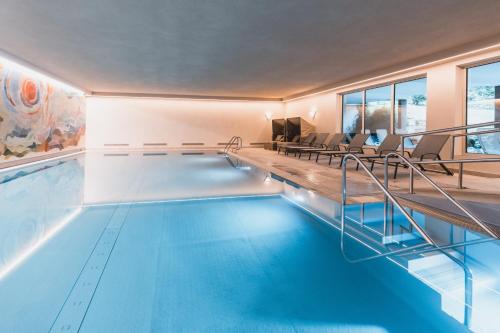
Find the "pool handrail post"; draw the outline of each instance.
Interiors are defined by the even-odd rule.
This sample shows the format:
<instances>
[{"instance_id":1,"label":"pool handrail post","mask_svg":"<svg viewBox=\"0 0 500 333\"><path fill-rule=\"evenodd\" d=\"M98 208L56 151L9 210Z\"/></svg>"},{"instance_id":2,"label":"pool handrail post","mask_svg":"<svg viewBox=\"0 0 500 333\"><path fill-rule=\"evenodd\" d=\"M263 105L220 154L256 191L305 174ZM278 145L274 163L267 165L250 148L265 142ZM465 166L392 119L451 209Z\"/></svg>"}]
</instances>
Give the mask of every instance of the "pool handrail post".
<instances>
[{"instance_id":1,"label":"pool handrail post","mask_svg":"<svg viewBox=\"0 0 500 333\"><path fill-rule=\"evenodd\" d=\"M390 192L385 185L381 183L379 179L374 175L364 163L361 159L354 154L350 153L345 155L342 164L342 183L343 187L342 192L342 202L345 203L346 199L346 190L347 183L346 178L347 168L346 170L347 161L351 159L355 160L360 165L362 169L366 171L370 177L375 183L382 191L387 199L391 201L393 205L397 207L413 226L421 235L425 241L432 245L437 246L433 239L423 230L421 226L417 224L415 220L409 214L394 196ZM341 222L345 221L343 213ZM388 177L385 178L385 183L389 182L388 181ZM345 212L342 206L341 212ZM387 159L385 162L387 163Z\"/></svg>"}]
</instances>

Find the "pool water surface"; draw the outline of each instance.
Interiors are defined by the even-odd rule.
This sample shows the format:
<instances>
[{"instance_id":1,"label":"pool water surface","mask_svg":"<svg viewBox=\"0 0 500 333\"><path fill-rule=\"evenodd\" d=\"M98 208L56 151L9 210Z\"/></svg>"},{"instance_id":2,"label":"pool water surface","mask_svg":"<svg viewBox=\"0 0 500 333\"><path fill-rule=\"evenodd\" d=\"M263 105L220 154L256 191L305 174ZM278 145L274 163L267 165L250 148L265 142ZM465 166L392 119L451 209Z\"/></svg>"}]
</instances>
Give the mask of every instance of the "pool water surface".
<instances>
[{"instance_id":1,"label":"pool water surface","mask_svg":"<svg viewBox=\"0 0 500 333\"><path fill-rule=\"evenodd\" d=\"M87 153L39 166L0 173L0 235L2 243L0 268L0 332L444 332L493 332L499 321L494 315L500 303L498 289L498 242L488 242L469 246L467 253L474 278L478 275L471 304L465 305L460 292L445 297L432 275L447 276L447 285L463 283L438 270L449 264L440 264L425 276L410 266L441 257L428 254L417 261L408 258L408 266L385 258L354 264L349 262L340 248L337 220L303 208L287 192L286 185L270 178L268 173L249 165L229 163L225 157L217 154L193 155L176 154L145 156L141 153L106 155L102 153ZM350 257L366 257L374 253L353 236L345 244ZM373 206L365 213L376 217L378 208ZM350 212L352 220L356 212L355 206Z\"/></svg>"}]
</instances>

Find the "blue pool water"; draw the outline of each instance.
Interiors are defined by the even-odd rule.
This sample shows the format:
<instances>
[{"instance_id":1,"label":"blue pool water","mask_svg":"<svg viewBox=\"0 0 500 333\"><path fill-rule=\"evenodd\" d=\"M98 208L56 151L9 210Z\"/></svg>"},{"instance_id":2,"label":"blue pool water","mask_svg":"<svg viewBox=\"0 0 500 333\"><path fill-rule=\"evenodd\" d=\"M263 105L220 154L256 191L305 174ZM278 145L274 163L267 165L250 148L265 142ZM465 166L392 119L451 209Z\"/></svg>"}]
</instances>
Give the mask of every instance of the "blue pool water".
<instances>
[{"instance_id":1,"label":"blue pool water","mask_svg":"<svg viewBox=\"0 0 500 333\"><path fill-rule=\"evenodd\" d=\"M223 156L215 154L187 155L176 154L147 156L136 152L125 156L88 153L65 159L0 173L0 296L0 332L468 332L495 332L500 325L499 244L492 240L460 248L473 275L464 283L464 273L438 253L427 253L421 256L373 260L351 264L345 257L360 258L374 255L365 238L347 237L345 245L346 253L341 253L336 218L302 208L285 185L252 166L230 163ZM376 233L380 220L380 205L364 206L364 223ZM418 222L440 230L450 226L415 212ZM350 232L354 236L361 207L349 206ZM464 285L472 283L470 298L464 302ZM469 233L468 239L481 237L465 230L452 230L457 234Z\"/></svg>"}]
</instances>

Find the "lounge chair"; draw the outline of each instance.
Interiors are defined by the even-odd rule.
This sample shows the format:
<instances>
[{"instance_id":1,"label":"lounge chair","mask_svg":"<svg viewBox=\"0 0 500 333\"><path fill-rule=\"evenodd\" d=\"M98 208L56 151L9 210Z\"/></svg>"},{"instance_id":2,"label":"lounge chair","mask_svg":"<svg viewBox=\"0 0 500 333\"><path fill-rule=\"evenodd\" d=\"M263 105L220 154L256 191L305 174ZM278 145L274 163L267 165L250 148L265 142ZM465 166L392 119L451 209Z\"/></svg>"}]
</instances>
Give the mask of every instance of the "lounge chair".
<instances>
[{"instance_id":1,"label":"lounge chair","mask_svg":"<svg viewBox=\"0 0 500 333\"><path fill-rule=\"evenodd\" d=\"M275 140L272 141L274 142L283 142L284 138L284 135L277 135L275 139Z\"/></svg>"},{"instance_id":2,"label":"lounge chair","mask_svg":"<svg viewBox=\"0 0 500 333\"><path fill-rule=\"evenodd\" d=\"M315 149L319 149L323 147L329 136L329 133L320 133L318 134L317 134L313 144L310 144L312 145L306 147L298 145L296 146L288 146L287 149L287 153L292 152L296 153L295 154L294 156L296 156L298 152L303 149L308 149L310 148ZM300 159L300 155L299 153L299 157Z\"/></svg>"},{"instance_id":3,"label":"lounge chair","mask_svg":"<svg viewBox=\"0 0 500 333\"><path fill-rule=\"evenodd\" d=\"M332 150L338 150L340 149L340 145L344 141L345 135L345 134L336 133L329 137L322 145L323 146L318 148L314 147L309 147L303 148L298 151L299 153L299 160L301 157L302 153L309 153L309 160L310 160L313 153L316 153L321 151Z\"/></svg>"},{"instance_id":4,"label":"lounge chair","mask_svg":"<svg viewBox=\"0 0 500 333\"><path fill-rule=\"evenodd\" d=\"M425 160L423 159L442 160L439 154L446 143L450 137L450 135L424 135L418 143L412 152L406 151L405 152L411 160L418 161ZM398 178L397 177L398 166L401 164L405 167L408 167L406 165L401 163L402 162L397 158L390 158L388 162L389 165L394 166L394 179ZM443 170L445 174L450 175L454 173L443 164L439 164ZM384 164L385 160L373 160L374 163ZM421 165L419 166L422 171L426 171L426 169ZM440 171L432 170L438 172Z\"/></svg>"},{"instance_id":5,"label":"lounge chair","mask_svg":"<svg viewBox=\"0 0 500 333\"><path fill-rule=\"evenodd\" d=\"M322 155L329 156L329 165L331 165L332 159L334 157L341 157L340 166L342 165L344 155L351 153L364 153L363 148L364 144L370 135L368 134L357 134L347 146L343 151L339 149L337 150L332 150L318 151L317 153L316 162L318 162L319 156Z\"/></svg>"},{"instance_id":6,"label":"lounge chair","mask_svg":"<svg viewBox=\"0 0 500 333\"><path fill-rule=\"evenodd\" d=\"M278 155L282 149L285 153L287 155L289 151L293 151L295 149L299 148L310 147L314 142L316 138L317 133L310 133L298 144L290 144L280 145L278 148Z\"/></svg>"},{"instance_id":7,"label":"lounge chair","mask_svg":"<svg viewBox=\"0 0 500 333\"><path fill-rule=\"evenodd\" d=\"M308 148L313 148L311 147L317 148L321 147L321 143L322 145L328 137L330 135L327 133L320 133L318 134L317 134L312 142L308 144L293 145L285 147L285 152L287 155L291 152L293 152L295 157L296 156L299 149Z\"/></svg>"},{"instance_id":8,"label":"lounge chair","mask_svg":"<svg viewBox=\"0 0 500 333\"><path fill-rule=\"evenodd\" d=\"M291 145L298 145L299 143L301 138L300 135L297 135L293 137L291 141L287 141L277 142L277 147L278 155L280 151L280 147L283 147ZM284 141L286 138L287 137L284 137Z\"/></svg>"},{"instance_id":9,"label":"lounge chair","mask_svg":"<svg viewBox=\"0 0 500 333\"><path fill-rule=\"evenodd\" d=\"M292 145L297 145L299 142L301 137L299 136L301 135L297 135L293 137L291 141L284 141L286 138L284 135L282 141L278 142L277 144L281 146Z\"/></svg>"},{"instance_id":10,"label":"lounge chair","mask_svg":"<svg viewBox=\"0 0 500 333\"><path fill-rule=\"evenodd\" d=\"M366 147L365 150L370 149L374 150L372 154L367 154L365 153L361 154L357 154L358 157L371 163L371 170L373 170L376 159L383 159L389 153L396 152L401 142L401 136L393 134L390 134L385 136L385 137L381 144L376 148L370 147Z\"/></svg>"}]
</instances>

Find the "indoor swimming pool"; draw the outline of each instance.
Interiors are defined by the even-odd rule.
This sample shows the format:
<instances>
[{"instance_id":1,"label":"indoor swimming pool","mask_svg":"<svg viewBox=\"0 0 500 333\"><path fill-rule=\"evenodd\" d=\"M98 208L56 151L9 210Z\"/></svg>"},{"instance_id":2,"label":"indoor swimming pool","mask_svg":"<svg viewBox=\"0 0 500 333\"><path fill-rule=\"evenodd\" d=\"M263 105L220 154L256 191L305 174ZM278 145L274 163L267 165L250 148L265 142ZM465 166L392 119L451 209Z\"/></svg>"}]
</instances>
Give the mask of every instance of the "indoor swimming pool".
<instances>
[{"instance_id":1,"label":"indoor swimming pool","mask_svg":"<svg viewBox=\"0 0 500 333\"><path fill-rule=\"evenodd\" d=\"M422 240L397 211L392 216L392 239L382 234L382 206L378 203L348 205L346 209L348 227L341 252L338 204L249 164L214 152L88 152L0 172L0 332L377 332L496 332L500 326L498 311L500 307L500 244L481 235L413 211L414 219L445 246L467 243L442 252L421 247L421 252L354 262L383 252L394 242L394 249L422 244Z\"/></svg>"}]
</instances>

